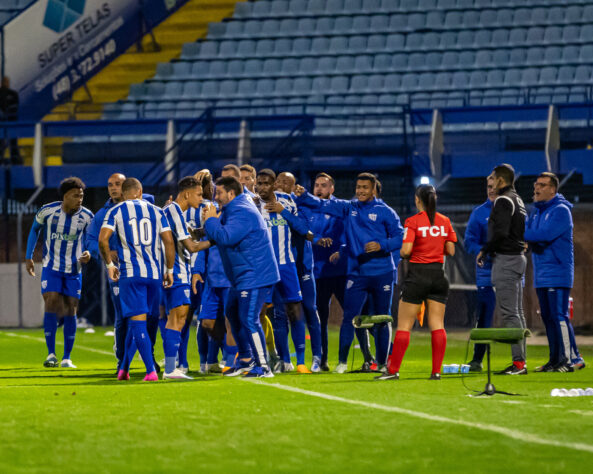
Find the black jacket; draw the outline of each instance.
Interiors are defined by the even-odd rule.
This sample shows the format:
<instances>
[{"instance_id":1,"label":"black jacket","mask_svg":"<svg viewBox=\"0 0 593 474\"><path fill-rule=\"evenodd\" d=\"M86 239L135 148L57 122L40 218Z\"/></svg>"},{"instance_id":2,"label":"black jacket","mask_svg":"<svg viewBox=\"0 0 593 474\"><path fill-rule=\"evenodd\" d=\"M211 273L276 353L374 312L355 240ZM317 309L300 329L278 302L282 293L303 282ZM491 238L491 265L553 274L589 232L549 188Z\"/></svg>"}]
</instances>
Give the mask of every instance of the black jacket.
<instances>
[{"instance_id":1,"label":"black jacket","mask_svg":"<svg viewBox=\"0 0 593 474\"><path fill-rule=\"evenodd\" d=\"M524 235L525 230L526 210L523 202L516 192L513 186L508 186L499 190L498 196L494 202L492 210L488 220L488 239L482 250L484 254L495 254L518 255L524 252L525 248Z\"/></svg>"}]
</instances>

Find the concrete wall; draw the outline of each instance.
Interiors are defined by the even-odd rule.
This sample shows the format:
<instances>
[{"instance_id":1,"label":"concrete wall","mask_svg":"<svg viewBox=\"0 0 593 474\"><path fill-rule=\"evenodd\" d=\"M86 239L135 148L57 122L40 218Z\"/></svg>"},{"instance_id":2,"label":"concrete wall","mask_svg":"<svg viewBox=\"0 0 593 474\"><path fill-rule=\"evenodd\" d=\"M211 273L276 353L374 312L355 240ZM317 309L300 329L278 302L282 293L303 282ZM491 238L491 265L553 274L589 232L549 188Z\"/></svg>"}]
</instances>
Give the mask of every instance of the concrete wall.
<instances>
[{"instance_id":1,"label":"concrete wall","mask_svg":"<svg viewBox=\"0 0 593 474\"><path fill-rule=\"evenodd\" d=\"M18 265L15 263L0 264L0 327L19 327L18 301ZM40 291L40 277L42 268L40 264L36 264L36 277L34 278L28 275L23 264L22 270L23 312L23 325L26 327L40 327L43 323L43 300Z\"/></svg>"}]
</instances>

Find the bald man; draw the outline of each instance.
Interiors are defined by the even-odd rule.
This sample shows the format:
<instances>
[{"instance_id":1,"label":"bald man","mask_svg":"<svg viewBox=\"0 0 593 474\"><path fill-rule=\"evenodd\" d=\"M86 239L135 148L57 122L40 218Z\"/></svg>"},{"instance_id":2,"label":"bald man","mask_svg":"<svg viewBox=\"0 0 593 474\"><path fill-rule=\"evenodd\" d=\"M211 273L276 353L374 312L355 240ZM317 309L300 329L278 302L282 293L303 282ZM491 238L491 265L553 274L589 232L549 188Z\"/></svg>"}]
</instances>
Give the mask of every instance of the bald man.
<instances>
[{"instance_id":1,"label":"bald man","mask_svg":"<svg viewBox=\"0 0 593 474\"><path fill-rule=\"evenodd\" d=\"M98 243L99 233L104 220L105 216L110 209L124 200L122 192L122 185L126 178L122 173L113 173L108 180L108 190L109 198L105 204L95 215L87 234L86 245L86 249L90 252L92 257L100 262L100 257ZM115 334L115 353L117 360L117 370L119 370L120 365L123 360L125 351L125 340L127 332L127 320L122 317L120 297L119 296L119 282L115 282L108 279L110 288L110 296L113 304L115 316L114 330ZM116 236L112 236L110 242L110 248L113 249L117 248ZM112 251L112 261L117 264L117 251Z\"/></svg>"}]
</instances>

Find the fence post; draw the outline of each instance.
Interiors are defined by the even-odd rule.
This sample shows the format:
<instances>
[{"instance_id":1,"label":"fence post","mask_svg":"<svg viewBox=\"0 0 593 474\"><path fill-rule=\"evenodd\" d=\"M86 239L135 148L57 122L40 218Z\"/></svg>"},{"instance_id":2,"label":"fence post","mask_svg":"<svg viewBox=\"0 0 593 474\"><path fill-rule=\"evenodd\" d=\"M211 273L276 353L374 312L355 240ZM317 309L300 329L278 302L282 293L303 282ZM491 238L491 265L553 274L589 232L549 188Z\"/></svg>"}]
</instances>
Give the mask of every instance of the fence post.
<instances>
[{"instance_id":1,"label":"fence post","mask_svg":"<svg viewBox=\"0 0 593 474\"><path fill-rule=\"evenodd\" d=\"M168 120L167 125L167 129L165 150L167 150L164 161L165 170L170 169L166 176L166 181L169 185L175 182L175 171L177 167L173 166L175 164L177 157L177 147L174 146L176 142L176 137L175 122L172 120Z\"/></svg>"}]
</instances>

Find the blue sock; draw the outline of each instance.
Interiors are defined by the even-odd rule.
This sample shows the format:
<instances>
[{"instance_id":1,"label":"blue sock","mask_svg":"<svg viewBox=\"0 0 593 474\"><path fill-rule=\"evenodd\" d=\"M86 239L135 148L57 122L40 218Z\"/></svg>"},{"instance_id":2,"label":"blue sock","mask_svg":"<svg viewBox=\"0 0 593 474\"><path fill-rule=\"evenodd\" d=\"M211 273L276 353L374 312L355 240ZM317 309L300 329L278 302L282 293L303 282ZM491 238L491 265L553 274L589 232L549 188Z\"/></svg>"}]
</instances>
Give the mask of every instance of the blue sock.
<instances>
[{"instance_id":1,"label":"blue sock","mask_svg":"<svg viewBox=\"0 0 593 474\"><path fill-rule=\"evenodd\" d=\"M200 361L201 365L207 363L209 342L208 339L208 334L205 328L204 329L202 325L200 320L198 323L197 336L197 342Z\"/></svg>"},{"instance_id":2,"label":"blue sock","mask_svg":"<svg viewBox=\"0 0 593 474\"><path fill-rule=\"evenodd\" d=\"M135 343L145 365L147 374L152 372L155 370L153 362L151 344L147 329L146 321L136 320L130 320L129 322L133 335Z\"/></svg>"},{"instance_id":3,"label":"blue sock","mask_svg":"<svg viewBox=\"0 0 593 474\"><path fill-rule=\"evenodd\" d=\"M221 348L221 343L212 337L209 337L208 353L207 358L207 363L212 365L218 363L218 354Z\"/></svg>"},{"instance_id":4,"label":"blue sock","mask_svg":"<svg viewBox=\"0 0 593 474\"><path fill-rule=\"evenodd\" d=\"M386 364L391 340L391 329L388 323L382 323L375 326L376 330L375 344L376 346L377 364L382 365Z\"/></svg>"},{"instance_id":5,"label":"blue sock","mask_svg":"<svg viewBox=\"0 0 593 474\"><path fill-rule=\"evenodd\" d=\"M155 347L159 327L158 325L159 318L150 315L147 319L147 333L148 333L151 345L151 353L154 361L154 345Z\"/></svg>"},{"instance_id":6,"label":"blue sock","mask_svg":"<svg viewBox=\"0 0 593 474\"><path fill-rule=\"evenodd\" d=\"M188 367L187 351L190 333L191 321L186 321L181 331L181 337L178 355L179 362L179 366L184 367Z\"/></svg>"},{"instance_id":7,"label":"blue sock","mask_svg":"<svg viewBox=\"0 0 593 474\"><path fill-rule=\"evenodd\" d=\"M168 319L167 317L163 318L159 318L158 323L158 327L159 327L162 340L163 344L163 350L164 352L165 344L166 330L166 326Z\"/></svg>"},{"instance_id":8,"label":"blue sock","mask_svg":"<svg viewBox=\"0 0 593 474\"><path fill-rule=\"evenodd\" d=\"M288 326L286 313L282 308L278 309L275 307L274 309L272 323L275 342L275 345L280 359L287 363L290 363L290 352L288 340Z\"/></svg>"},{"instance_id":9,"label":"blue sock","mask_svg":"<svg viewBox=\"0 0 593 474\"><path fill-rule=\"evenodd\" d=\"M227 345L226 345L225 349L226 355L226 360L225 365L228 367L232 367L234 363L236 355L238 350L236 345L231 346Z\"/></svg>"},{"instance_id":10,"label":"blue sock","mask_svg":"<svg viewBox=\"0 0 593 474\"><path fill-rule=\"evenodd\" d=\"M64 316L63 321L64 319L64 352L63 359L70 359L71 352L74 344L76 334L76 330L77 326L76 316Z\"/></svg>"},{"instance_id":11,"label":"blue sock","mask_svg":"<svg viewBox=\"0 0 593 474\"><path fill-rule=\"evenodd\" d=\"M130 321L128 321L128 326L126 335L125 340L125 344L124 357L119 368L127 372L129 371L129 368L137 350L136 344L134 340L133 332L131 328Z\"/></svg>"},{"instance_id":12,"label":"blue sock","mask_svg":"<svg viewBox=\"0 0 593 474\"><path fill-rule=\"evenodd\" d=\"M44 330L47 348L48 348L48 354L55 354L55 337L57 329L57 317L56 313L44 312Z\"/></svg>"},{"instance_id":13,"label":"blue sock","mask_svg":"<svg viewBox=\"0 0 593 474\"><path fill-rule=\"evenodd\" d=\"M165 372L170 373L174 371L176 367L176 360L179 349L181 337L181 332L173 329L166 329L165 350Z\"/></svg>"},{"instance_id":14,"label":"blue sock","mask_svg":"<svg viewBox=\"0 0 593 474\"><path fill-rule=\"evenodd\" d=\"M297 357L297 365L301 365L305 363L305 323L303 318L301 316L295 320L290 322L291 328L291 334Z\"/></svg>"}]
</instances>

